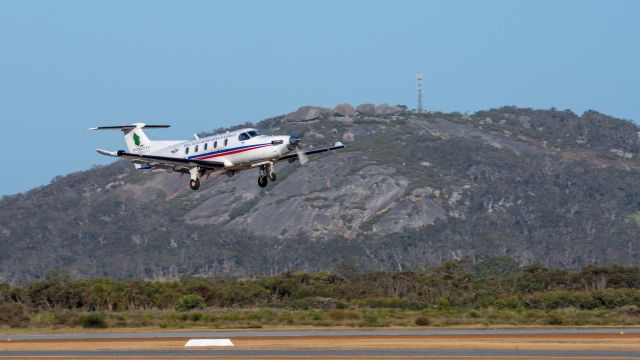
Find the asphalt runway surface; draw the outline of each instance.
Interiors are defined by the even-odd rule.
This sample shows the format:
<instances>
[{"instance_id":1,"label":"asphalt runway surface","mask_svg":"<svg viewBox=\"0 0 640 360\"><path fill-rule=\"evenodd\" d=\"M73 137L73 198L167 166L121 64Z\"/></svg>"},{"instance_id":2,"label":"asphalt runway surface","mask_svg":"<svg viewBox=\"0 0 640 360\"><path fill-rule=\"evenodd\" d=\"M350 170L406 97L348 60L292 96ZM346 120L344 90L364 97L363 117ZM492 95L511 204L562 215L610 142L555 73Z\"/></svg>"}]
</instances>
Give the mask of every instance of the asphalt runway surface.
<instances>
[{"instance_id":1,"label":"asphalt runway surface","mask_svg":"<svg viewBox=\"0 0 640 360\"><path fill-rule=\"evenodd\" d=\"M551 329L537 329L532 329L373 329L362 330L358 329L348 330L251 330L223 331L185 331L125 332L103 332L69 333L4 334L0 335L0 341L7 340L64 340L87 339L118 339L122 338L135 339L181 338L231 338L254 337L319 337L338 336L342 337L357 336L427 336L450 335L541 335L592 334L617 334L623 331L628 334L640 334L640 328L573 328Z\"/></svg>"},{"instance_id":2,"label":"asphalt runway surface","mask_svg":"<svg viewBox=\"0 0 640 360\"><path fill-rule=\"evenodd\" d=\"M194 358L306 358L310 359L329 358L457 358L461 359L476 358L502 358L559 359L563 358L626 359L640 359L640 328L557 329L416 329L334 330L302 330L192 331L49 333L21 333L0 335L0 358L102 358L106 359L129 358L159 358L163 357ZM558 349L552 348L477 348L466 348L465 341L480 337L489 337L499 342L506 337L551 339L567 337L570 344L573 338L588 338L595 342L622 337L621 330L625 333L626 348L583 348L579 347ZM238 342L257 340L266 344L272 339L290 344L285 348L243 348L182 348L182 340L195 338L229 338ZM379 342L385 337L400 339L411 338L415 341L427 341L444 336L447 348L414 348L408 343L390 348L381 348ZM354 348L330 348L337 338L350 344L357 339L369 341L364 347ZM92 344L105 343L116 344L120 339L134 344L134 348L108 348L94 349ZM136 349L142 343L163 344L172 341L179 343L175 348L161 348L151 347ZM297 348L303 339L311 339L323 344L323 348ZM58 346L74 346L84 343L85 347L71 349ZM10 347L19 344L23 347L18 350ZM11 344L3 349L1 344ZM38 343L38 350L31 349Z\"/></svg>"}]
</instances>

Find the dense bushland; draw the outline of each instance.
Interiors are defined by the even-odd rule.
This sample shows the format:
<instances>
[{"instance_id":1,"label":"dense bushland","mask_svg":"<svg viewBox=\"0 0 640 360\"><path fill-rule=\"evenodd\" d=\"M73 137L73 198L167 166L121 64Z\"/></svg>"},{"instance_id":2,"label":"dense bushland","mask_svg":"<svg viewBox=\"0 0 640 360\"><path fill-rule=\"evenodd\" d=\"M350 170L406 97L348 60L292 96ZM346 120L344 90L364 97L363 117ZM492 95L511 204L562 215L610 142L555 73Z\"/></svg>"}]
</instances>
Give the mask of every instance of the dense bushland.
<instances>
[{"instance_id":1,"label":"dense bushland","mask_svg":"<svg viewBox=\"0 0 640 360\"><path fill-rule=\"evenodd\" d=\"M288 324L326 325L343 324L375 326L392 324L421 326L463 323L539 323L564 324L572 316L571 324L589 324L605 319L608 324L624 318L625 324L640 321L640 267L590 266L577 271L550 269L537 265L521 268L511 258L495 257L474 264L468 260L448 261L437 267L420 271L359 273L346 265L341 273L304 273L288 272L277 276L246 279L224 279L187 277L172 281L113 280L104 278L90 279L70 279L63 271L50 272L45 279L18 285L0 284L0 323L8 326L47 325L98 327L113 326L165 325L177 322L198 322L218 326L234 325L253 326Z\"/></svg>"}]
</instances>

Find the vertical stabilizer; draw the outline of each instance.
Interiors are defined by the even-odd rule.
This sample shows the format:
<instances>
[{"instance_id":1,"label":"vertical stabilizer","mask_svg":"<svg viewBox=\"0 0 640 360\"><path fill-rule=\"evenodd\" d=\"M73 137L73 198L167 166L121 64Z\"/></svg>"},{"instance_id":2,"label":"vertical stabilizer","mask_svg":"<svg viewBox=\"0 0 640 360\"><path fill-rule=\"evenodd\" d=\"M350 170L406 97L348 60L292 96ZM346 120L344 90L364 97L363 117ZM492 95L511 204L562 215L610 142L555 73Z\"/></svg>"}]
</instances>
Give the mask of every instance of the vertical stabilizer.
<instances>
[{"instance_id":1,"label":"vertical stabilizer","mask_svg":"<svg viewBox=\"0 0 640 360\"><path fill-rule=\"evenodd\" d=\"M108 126L92 128L90 130L121 130L124 134L124 139L127 146L128 152L135 154L145 155L164 147L167 146L167 142L163 141L155 141L150 140L143 130L143 128L168 128L170 125L147 125L143 123L135 123L130 125ZM141 165L135 164L136 168L141 168Z\"/></svg>"},{"instance_id":2,"label":"vertical stabilizer","mask_svg":"<svg viewBox=\"0 0 640 360\"><path fill-rule=\"evenodd\" d=\"M145 124L140 123L136 123L134 128L122 129L124 136L125 142L130 153L141 154L146 154L152 151L152 142L144 132L142 129L145 127Z\"/></svg>"}]
</instances>

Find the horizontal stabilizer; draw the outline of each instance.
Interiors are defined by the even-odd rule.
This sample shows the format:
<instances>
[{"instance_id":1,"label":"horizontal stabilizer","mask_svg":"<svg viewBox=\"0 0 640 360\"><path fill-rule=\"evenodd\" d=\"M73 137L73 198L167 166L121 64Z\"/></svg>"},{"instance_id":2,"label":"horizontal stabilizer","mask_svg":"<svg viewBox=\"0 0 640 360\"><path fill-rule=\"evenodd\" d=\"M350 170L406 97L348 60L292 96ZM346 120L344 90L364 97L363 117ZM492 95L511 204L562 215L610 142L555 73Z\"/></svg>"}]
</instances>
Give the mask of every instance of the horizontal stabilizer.
<instances>
[{"instance_id":1,"label":"horizontal stabilizer","mask_svg":"<svg viewBox=\"0 0 640 360\"><path fill-rule=\"evenodd\" d=\"M116 157L118 156L117 152L113 152L105 150L100 149L96 149L97 152L103 155Z\"/></svg>"},{"instance_id":2,"label":"horizontal stabilizer","mask_svg":"<svg viewBox=\"0 0 640 360\"><path fill-rule=\"evenodd\" d=\"M157 128L168 128L171 126L169 125L149 125L142 123L133 123L135 124L126 125L104 126L90 128L89 130L130 130L138 128L146 128L150 129Z\"/></svg>"}]
</instances>

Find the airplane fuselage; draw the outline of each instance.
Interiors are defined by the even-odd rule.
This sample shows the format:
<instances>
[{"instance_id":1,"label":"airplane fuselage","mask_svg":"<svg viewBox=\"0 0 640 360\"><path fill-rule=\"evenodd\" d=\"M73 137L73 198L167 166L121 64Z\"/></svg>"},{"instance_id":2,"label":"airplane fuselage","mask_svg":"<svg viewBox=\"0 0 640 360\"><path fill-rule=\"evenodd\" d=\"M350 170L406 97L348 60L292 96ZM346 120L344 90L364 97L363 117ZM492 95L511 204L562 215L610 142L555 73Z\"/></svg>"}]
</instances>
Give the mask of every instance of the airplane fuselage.
<instances>
[{"instance_id":1,"label":"airplane fuselage","mask_svg":"<svg viewBox=\"0 0 640 360\"><path fill-rule=\"evenodd\" d=\"M272 136L261 134L258 130L251 128L247 128L239 130L182 142L177 141L164 148L144 153L146 155L153 155L195 160L218 162L224 163L225 170L236 170L246 168L258 163L275 160L292 151L288 148L290 141L290 136ZM140 169L154 169L149 166Z\"/></svg>"}]
</instances>

